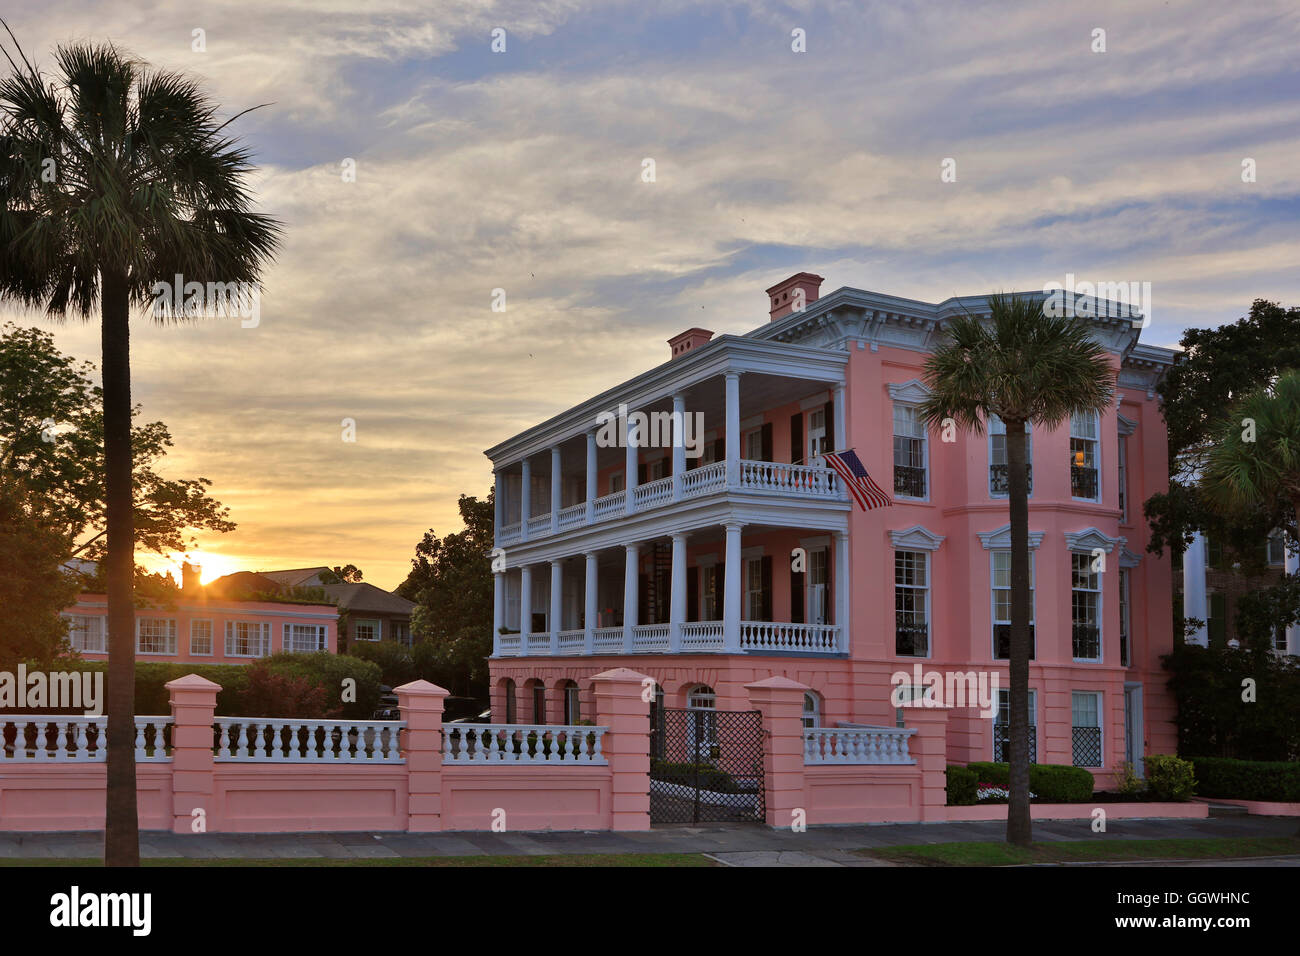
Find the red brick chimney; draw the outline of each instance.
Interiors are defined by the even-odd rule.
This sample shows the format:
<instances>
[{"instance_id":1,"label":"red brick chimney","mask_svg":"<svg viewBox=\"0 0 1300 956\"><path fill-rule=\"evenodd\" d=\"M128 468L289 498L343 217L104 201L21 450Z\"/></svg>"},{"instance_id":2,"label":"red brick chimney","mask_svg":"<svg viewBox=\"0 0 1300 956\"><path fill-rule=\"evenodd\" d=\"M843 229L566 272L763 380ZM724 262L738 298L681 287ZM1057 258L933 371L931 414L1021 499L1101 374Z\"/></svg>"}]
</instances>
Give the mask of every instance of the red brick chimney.
<instances>
[{"instance_id":1,"label":"red brick chimney","mask_svg":"<svg viewBox=\"0 0 1300 956\"><path fill-rule=\"evenodd\" d=\"M819 297L820 284L824 281L823 277L807 272L800 272L766 290L770 298L770 320L774 321L797 311L801 311Z\"/></svg>"},{"instance_id":2,"label":"red brick chimney","mask_svg":"<svg viewBox=\"0 0 1300 956\"><path fill-rule=\"evenodd\" d=\"M181 589L184 594L191 594L198 593L201 589L201 566L195 565L188 562L183 562L182 567L182 584Z\"/></svg>"},{"instance_id":3,"label":"red brick chimney","mask_svg":"<svg viewBox=\"0 0 1300 956\"><path fill-rule=\"evenodd\" d=\"M675 359L688 352L705 344L710 341L714 332L697 328L691 328L669 339L671 358Z\"/></svg>"}]
</instances>

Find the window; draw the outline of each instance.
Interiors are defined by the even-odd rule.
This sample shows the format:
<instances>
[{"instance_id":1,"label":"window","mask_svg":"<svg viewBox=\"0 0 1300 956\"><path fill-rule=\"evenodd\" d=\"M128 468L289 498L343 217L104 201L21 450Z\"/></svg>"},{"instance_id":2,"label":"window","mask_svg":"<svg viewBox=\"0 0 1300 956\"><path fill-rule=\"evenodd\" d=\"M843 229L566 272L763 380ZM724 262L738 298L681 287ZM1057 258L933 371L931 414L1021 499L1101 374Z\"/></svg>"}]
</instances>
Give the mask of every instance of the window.
<instances>
[{"instance_id":1,"label":"window","mask_svg":"<svg viewBox=\"0 0 1300 956\"><path fill-rule=\"evenodd\" d=\"M1010 551L991 551L992 575L991 589L992 593L994 650L994 659L1010 659L1011 601L1010 572ZM1030 554L1030 660L1034 659L1035 653L1034 626L1034 554Z\"/></svg>"},{"instance_id":2,"label":"window","mask_svg":"<svg viewBox=\"0 0 1300 956\"><path fill-rule=\"evenodd\" d=\"M105 636L105 617L97 615L63 615L68 622L68 636L71 647L77 651L102 653L106 651Z\"/></svg>"},{"instance_id":3,"label":"window","mask_svg":"<svg viewBox=\"0 0 1300 956\"><path fill-rule=\"evenodd\" d=\"M803 695L803 709L802 720L804 729L812 729L820 726L820 707L818 698L814 693L808 692Z\"/></svg>"},{"instance_id":4,"label":"window","mask_svg":"<svg viewBox=\"0 0 1300 956\"><path fill-rule=\"evenodd\" d=\"M998 691L997 709L994 717L993 762L1007 762L1010 758L1009 742L1010 714L1010 690L1005 688ZM1036 762L1036 690L1031 688L1029 692L1028 709L1029 724L1028 728L1029 748L1029 760L1031 764Z\"/></svg>"},{"instance_id":5,"label":"window","mask_svg":"<svg viewBox=\"0 0 1300 956\"><path fill-rule=\"evenodd\" d=\"M564 725L575 725L579 723L581 718L580 713L579 686L573 681L567 681L564 687Z\"/></svg>"},{"instance_id":6,"label":"window","mask_svg":"<svg viewBox=\"0 0 1300 956\"><path fill-rule=\"evenodd\" d=\"M249 622L227 621L225 627L225 655L232 657L263 657L270 655L270 624L265 622Z\"/></svg>"},{"instance_id":7,"label":"window","mask_svg":"<svg viewBox=\"0 0 1300 956\"><path fill-rule=\"evenodd\" d=\"M137 618L137 654L177 654L176 620L171 619Z\"/></svg>"},{"instance_id":8,"label":"window","mask_svg":"<svg viewBox=\"0 0 1300 956\"><path fill-rule=\"evenodd\" d=\"M1117 456L1118 472L1117 484L1118 488L1119 507L1121 512L1121 524L1128 524L1127 495L1127 436L1121 434L1118 439L1118 452Z\"/></svg>"},{"instance_id":9,"label":"window","mask_svg":"<svg viewBox=\"0 0 1300 956\"><path fill-rule=\"evenodd\" d=\"M896 650L896 655L925 657L929 655L928 625L929 586L928 575L928 554L924 552L897 550L895 554Z\"/></svg>"},{"instance_id":10,"label":"window","mask_svg":"<svg viewBox=\"0 0 1300 956\"><path fill-rule=\"evenodd\" d=\"M609 494L615 494L625 490L624 472L620 471L612 472L609 478Z\"/></svg>"},{"instance_id":11,"label":"window","mask_svg":"<svg viewBox=\"0 0 1300 956\"><path fill-rule=\"evenodd\" d=\"M511 679L507 679L504 683L505 709L505 722L508 724L513 724L517 722L516 683Z\"/></svg>"},{"instance_id":12,"label":"window","mask_svg":"<svg viewBox=\"0 0 1300 956\"><path fill-rule=\"evenodd\" d=\"M988 420L989 436L989 491L991 497L1005 497L1009 494L1008 475L1008 466L1005 423L996 415L990 415ZM1026 422L1026 449L1027 475L1029 490L1032 494L1032 436L1030 425Z\"/></svg>"},{"instance_id":13,"label":"window","mask_svg":"<svg viewBox=\"0 0 1300 956\"><path fill-rule=\"evenodd\" d=\"M1130 621L1131 615L1130 592L1130 571L1122 568L1119 572L1120 645L1120 662L1122 666L1130 666L1130 638L1131 632Z\"/></svg>"},{"instance_id":14,"label":"window","mask_svg":"<svg viewBox=\"0 0 1300 956\"><path fill-rule=\"evenodd\" d=\"M1072 692L1072 747L1073 765L1079 767L1102 767L1102 739L1100 721L1100 694L1095 692Z\"/></svg>"},{"instance_id":15,"label":"window","mask_svg":"<svg viewBox=\"0 0 1300 956\"><path fill-rule=\"evenodd\" d=\"M691 755L689 759L693 762L695 754L711 759L717 746L716 717L714 713L716 702L716 696L712 688L706 685L698 685L690 690L687 699L687 709L695 712L688 715L687 730L687 753Z\"/></svg>"},{"instance_id":16,"label":"window","mask_svg":"<svg viewBox=\"0 0 1300 956\"><path fill-rule=\"evenodd\" d=\"M705 621L713 621L720 620L724 585L722 579L721 567L715 565L703 567L704 586L702 597L702 606L701 619Z\"/></svg>"},{"instance_id":17,"label":"window","mask_svg":"<svg viewBox=\"0 0 1300 956\"><path fill-rule=\"evenodd\" d=\"M744 433L744 450L743 457L748 460L757 461L764 460L763 447L763 431L760 427Z\"/></svg>"},{"instance_id":18,"label":"window","mask_svg":"<svg viewBox=\"0 0 1300 956\"><path fill-rule=\"evenodd\" d=\"M400 643L409 646L413 644L411 629L409 622L405 621L392 621L393 638Z\"/></svg>"},{"instance_id":19,"label":"window","mask_svg":"<svg viewBox=\"0 0 1300 956\"><path fill-rule=\"evenodd\" d=\"M372 642L381 640L381 622L377 620L358 619L354 624L353 633L355 640Z\"/></svg>"},{"instance_id":20,"label":"window","mask_svg":"<svg viewBox=\"0 0 1300 956\"><path fill-rule=\"evenodd\" d=\"M665 456L645 463L645 479L646 483L666 477L668 474L668 467L669 459Z\"/></svg>"},{"instance_id":21,"label":"window","mask_svg":"<svg viewBox=\"0 0 1300 956\"><path fill-rule=\"evenodd\" d=\"M825 408L810 412L808 419L808 461L831 450L826 433Z\"/></svg>"},{"instance_id":22,"label":"window","mask_svg":"<svg viewBox=\"0 0 1300 956\"><path fill-rule=\"evenodd\" d=\"M212 620L191 620L190 625L190 654L198 656L209 656L213 654L213 631Z\"/></svg>"},{"instance_id":23,"label":"window","mask_svg":"<svg viewBox=\"0 0 1300 956\"><path fill-rule=\"evenodd\" d=\"M546 724L546 707L545 686L539 681L533 682L532 692L533 723L539 725Z\"/></svg>"},{"instance_id":24,"label":"window","mask_svg":"<svg viewBox=\"0 0 1300 956\"><path fill-rule=\"evenodd\" d=\"M1098 464L1099 460L1098 417L1095 412L1072 415L1070 430L1070 466L1072 497L1079 499L1099 501Z\"/></svg>"},{"instance_id":25,"label":"window","mask_svg":"<svg viewBox=\"0 0 1300 956\"><path fill-rule=\"evenodd\" d=\"M744 619L751 621L764 621L764 613L763 562L761 558L745 560L745 612Z\"/></svg>"},{"instance_id":26,"label":"window","mask_svg":"<svg viewBox=\"0 0 1300 956\"><path fill-rule=\"evenodd\" d=\"M1275 531L1268 536L1266 549L1267 553L1267 563L1271 566L1285 566L1285 540L1282 533Z\"/></svg>"},{"instance_id":27,"label":"window","mask_svg":"<svg viewBox=\"0 0 1300 956\"><path fill-rule=\"evenodd\" d=\"M899 495L916 498L926 498L926 429L917 407L895 403L893 409L894 491Z\"/></svg>"},{"instance_id":28,"label":"window","mask_svg":"<svg viewBox=\"0 0 1300 956\"><path fill-rule=\"evenodd\" d=\"M827 591L828 549L822 548L809 551L806 615L808 623L818 625L828 624Z\"/></svg>"},{"instance_id":29,"label":"window","mask_svg":"<svg viewBox=\"0 0 1300 956\"><path fill-rule=\"evenodd\" d=\"M1072 628L1073 656L1076 661L1086 660L1093 661L1101 659L1101 582L1096 559L1090 554L1072 553Z\"/></svg>"},{"instance_id":30,"label":"window","mask_svg":"<svg viewBox=\"0 0 1300 956\"><path fill-rule=\"evenodd\" d=\"M287 652L308 652L323 651L327 649L327 629L325 625L285 624L283 635L283 649Z\"/></svg>"}]
</instances>

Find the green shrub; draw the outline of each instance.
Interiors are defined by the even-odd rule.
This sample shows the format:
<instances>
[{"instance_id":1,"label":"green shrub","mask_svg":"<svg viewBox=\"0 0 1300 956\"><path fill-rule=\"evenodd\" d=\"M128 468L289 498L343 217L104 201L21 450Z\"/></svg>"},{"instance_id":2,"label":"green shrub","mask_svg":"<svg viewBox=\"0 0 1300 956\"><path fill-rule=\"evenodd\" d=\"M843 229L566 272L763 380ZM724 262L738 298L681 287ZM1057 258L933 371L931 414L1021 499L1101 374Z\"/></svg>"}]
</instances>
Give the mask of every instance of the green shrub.
<instances>
[{"instance_id":1,"label":"green shrub","mask_svg":"<svg viewBox=\"0 0 1300 956\"><path fill-rule=\"evenodd\" d=\"M1300 802L1300 762L1264 761L1253 761L1208 757L1191 757L1199 795L1231 799Z\"/></svg>"},{"instance_id":2,"label":"green shrub","mask_svg":"<svg viewBox=\"0 0 1300 956\"><path fill-rule=\"evenodd\" d=\"M1031 764L1029 770L1029 788L1039 802L1050 803L1068 803L1085 802L1091 798L1095 783L1093 775L1085 769L1067 765L1043 764ZM1009 788L1010 769L1008 763L975 762L968 765L968 769L974 772L978 783L985 783L1004 788Z\"/></svg>"},{"instance_id":3,"label":"green shrub","mask_svg":"<svg viewBox=\"0 0 1300 956\"><path fill-rule=\"evenodd\" d=\"M1189 761L1173 755L1150 755L1144 758L1145 773L1148 789L1158 800L1177 801L1186 801L1196 794L1196 781L1193 764Z\"/></svg>"},{"instance_id":4,"label":"green shrub","mask_svg":"<svg viewBox=\"0 0 1300 956\"><path fill-rule=\"evenodd\" d=\"M976 795L977 785L980 781L977 774L971 769L957 765L948 765L946 769L946 780L947 806L964 806L973 805L977 802Z\"/></svg>"},{"instance_id":5,"label":"green shrub","mask_svg":"<svg viewBox=\"0 0 1300 956\"><path fill-rule=\"evenodd\" d=\"M382 683L392 687L397 687L416 679L416 668L410 650L405 646L394 641L379 641L375 642L355 642L348 648L348 655L377 664L380 669Z\"/></svg>"},{"instance_id":6,"label":"green shrub","mask_svg":"<svg viewBox=\"0 0 1300 956\"><path fill-rule=\"evenodd\" d=\"M1122 795L1136 797L1142 794L1146 788L1146 782L1137 775L1136 769L1130 761L1122 761L1115 790Z\"/></svg>"}]
</instances>

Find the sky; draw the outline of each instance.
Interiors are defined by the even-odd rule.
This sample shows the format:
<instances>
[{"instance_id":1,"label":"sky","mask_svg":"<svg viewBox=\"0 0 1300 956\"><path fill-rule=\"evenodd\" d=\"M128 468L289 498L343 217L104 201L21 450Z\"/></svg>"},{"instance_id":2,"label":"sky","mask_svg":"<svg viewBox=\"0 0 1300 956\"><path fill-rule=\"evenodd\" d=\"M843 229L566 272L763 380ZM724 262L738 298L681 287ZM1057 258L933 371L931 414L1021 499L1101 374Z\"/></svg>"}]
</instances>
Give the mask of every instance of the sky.
<instances>
[{"instance_id":1,"label":"sky","mask_svg":"<svg viewBox=\"0 0 1300 956\"><path fill-rule=\"evenodd\" d=\"M847 286L935 302L954 295L1036 289L1065 278L1152 283L1152 322L1142 341L1174 346L1185 328L1237 320L1257 297L1300 305L1297 228L1300 217L1300 8L1293 2L833 2L550 0L283 0L183 2L47 0L3 14L26 51L47 68L58 42L106 39L155 66L194 74L227 114L268 103L233 124L260 166L251 183L262 210L284 222L285 241L263 280L257 327L229 319L158 326L142 315L133 323L133 394L147 420L165 420L176 442L161 470L172 477L206 476L239 527L226 535L201 535L194 553L208 579L231 570L355 564L381 588L401 583L422 533L459 531L458 495L486 496L492 473L482 450L668 358L666 339L691 326L742 334L768 321L765 288L802 269L824 275L823 293ZM64 352L98 361L98 328L0 307L0 317L53 330ZM493 52L493 30L504 30L504 52ZM505 311L492 310L496 289L505 290Z\"/></svg>"}]
</instances>

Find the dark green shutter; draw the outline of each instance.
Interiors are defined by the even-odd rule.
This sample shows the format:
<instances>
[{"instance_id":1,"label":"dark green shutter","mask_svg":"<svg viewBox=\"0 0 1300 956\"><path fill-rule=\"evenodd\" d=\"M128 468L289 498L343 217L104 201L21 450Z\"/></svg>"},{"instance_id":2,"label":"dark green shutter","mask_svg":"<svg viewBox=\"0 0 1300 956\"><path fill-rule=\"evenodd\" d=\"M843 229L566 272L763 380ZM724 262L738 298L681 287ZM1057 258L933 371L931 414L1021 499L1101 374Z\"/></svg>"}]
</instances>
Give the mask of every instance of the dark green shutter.
<instances>
[{"instance_id":1,"label":"dark green shutter","mask_svg":"<svg viewBox=\"0 0 1300 956\"><path fill-rule=\"evenodd\" d=\"M761 582L762 592L761 611L763 620L772 621L772 583L773 579L772 556L763 556L761 560Z\"/></svg>"},{"instance_id":2,"label":"dark green shutter","mask_svg":"<svg viewBox=\"0 0 1300 956\"><path fill-rule=\"evenodd\" d=\"M760 439L762 460L766 462L774 462L773 424L769 422L763 424L761 428Z\"/></svg>"},{"instance_id":3,"label":"dark green shutter","mask_svg":"<svg viewBox=\"0 0 1300 956\"><path fill-rule=\"evenodd\" d=\"M792 569L790 575L790 592L791 596L790 605L791 623L805 623L805 572L796 571Z\"/></svg>"},{"instance_id":4,"label":"dark green shutter","mask_svg":"<svg viewBox=\"0 0 1300 956\"><path fill-rule=\"evenodd\" d=\"M804 449L803 426L803 413L797 413L791 416L790 425L790 463L795 464L799 463L807 456Z\"/></svg>"}]
</instances>

